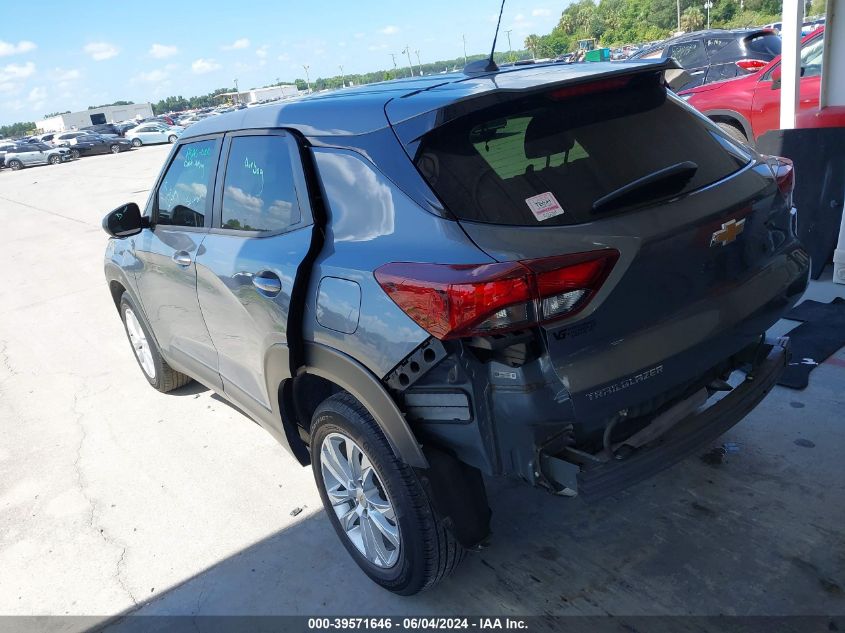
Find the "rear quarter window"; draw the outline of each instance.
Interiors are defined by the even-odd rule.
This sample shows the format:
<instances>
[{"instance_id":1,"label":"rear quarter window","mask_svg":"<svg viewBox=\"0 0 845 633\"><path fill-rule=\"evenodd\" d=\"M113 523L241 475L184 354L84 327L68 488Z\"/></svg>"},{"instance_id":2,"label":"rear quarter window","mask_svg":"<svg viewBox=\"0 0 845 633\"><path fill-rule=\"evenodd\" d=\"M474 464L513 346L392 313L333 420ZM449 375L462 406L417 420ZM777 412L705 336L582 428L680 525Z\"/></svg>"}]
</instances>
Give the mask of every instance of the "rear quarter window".
<instances>
[{"instance_id":1,"label":"rear quarter window","mask_svg":"<svg viewBox=\"0 0 845 633\"><path fill-rule=\"evenodd\" d=\"M781 47L782 41L779 36L772 34L762 34L746 38L745 43L746 50L752 53L767 56L770 60L781 54Z\"/></svg>"},{"instance_id":2,"label":"rear quarter window","mask_svg":"<svg viewBox=\"0 0 845 633\"><path fill-rule=\"evenodd\" d=\"M593 206L598 199L653 173L689 161L698 166L694 174L683 186L653 197L649 202L686 193L721 180L749 162L750 155L728 151L729 144L713 127L654 81L635 79L625 88L570 97L564 92L538 94L474 112L435 129L422 140L414 163L447 208L460 219L504 225L539 226L579 224L633 209L635 204L594 213ZM537 213L538 205L562 212Z\"/></svg>"}]
</instances>

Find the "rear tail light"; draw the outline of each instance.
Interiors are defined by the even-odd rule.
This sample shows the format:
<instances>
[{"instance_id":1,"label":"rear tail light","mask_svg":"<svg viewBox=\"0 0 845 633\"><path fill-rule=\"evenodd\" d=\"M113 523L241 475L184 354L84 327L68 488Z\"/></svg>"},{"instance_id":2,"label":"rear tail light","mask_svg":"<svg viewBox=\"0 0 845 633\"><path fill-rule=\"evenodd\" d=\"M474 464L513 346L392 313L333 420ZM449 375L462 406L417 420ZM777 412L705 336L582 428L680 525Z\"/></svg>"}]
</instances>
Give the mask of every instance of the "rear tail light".
<instances>
[{"instance_id":1,"label":"rear tail light","mask_svg":"<svg viewBox=\"0 0 845 633\"><path fill-rule=\"evenodd\" d=\"M761 60L749 59L743 59L735 62L738 67L750 73L756 72L760 70L767 65L767 62Z\"/></svg>"},{"instance_id":2,"label":"rear tail light","mask_svg":"<svg viewBox=\"0 0 845 633\"><path fill-rule=\"evenodd\" d=\"M779 190L782 195L791 206L792 202L792 196L795 184L795 174L793 162L789 159L776 156L767 156L767 161L771 169Z\"/></svg>"},{"instance_id":3,"label":"rear tail light","mask_svg":"<svg viewBox=\"0 0 845 633\"><path fill-rule=\"evenodd\" d=\"M439 340L488 334L527 327L574 315L585 307L604 282L619 257L618 250L607 250L516 262L473 265L430 264L426 263L388 263L375 270L376 280L392 300L419 325Z\"/></svg>"}]
</instances>

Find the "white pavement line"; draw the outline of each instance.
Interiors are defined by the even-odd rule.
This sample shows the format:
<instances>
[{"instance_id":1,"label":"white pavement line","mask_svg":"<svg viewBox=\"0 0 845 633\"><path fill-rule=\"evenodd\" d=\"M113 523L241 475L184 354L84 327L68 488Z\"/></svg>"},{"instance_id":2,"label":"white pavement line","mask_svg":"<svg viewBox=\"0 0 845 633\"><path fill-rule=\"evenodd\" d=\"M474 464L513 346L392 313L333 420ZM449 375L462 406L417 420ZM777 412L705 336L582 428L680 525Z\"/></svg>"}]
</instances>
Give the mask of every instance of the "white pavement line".
<instances>
[{"instance_id":1,"label":"white pavement line","mask_svg":"<svg viewBox=\"0 0 845 633\"><path fill-rule=\"evenodd\" d=\"M64 219L87 226L91 226L98 227L98 226L77 218L70 217L57 212L44 209L31 205L15 200L0 196L0 200L2 200L37 211Z\"/></svg>"}]
</instances>

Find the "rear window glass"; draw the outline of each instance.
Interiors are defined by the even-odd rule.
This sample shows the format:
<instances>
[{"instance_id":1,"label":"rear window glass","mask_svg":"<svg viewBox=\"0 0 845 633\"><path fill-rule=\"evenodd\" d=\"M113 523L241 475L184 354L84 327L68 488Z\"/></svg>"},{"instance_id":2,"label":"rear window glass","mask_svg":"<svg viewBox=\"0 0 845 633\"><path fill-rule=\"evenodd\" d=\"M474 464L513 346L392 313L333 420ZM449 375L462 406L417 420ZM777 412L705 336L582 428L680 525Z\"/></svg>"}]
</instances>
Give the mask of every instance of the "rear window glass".
<instances>
[{"instance_id":1,"label":"rear window glass","mask_svg":"<svg viewBox=\"0 0 845 633\"><path fill-rule=\"evenodd\" d=\"M505 225L544 226L582 223L682 194L718 181L746 165L751 158L741 151L727 151L730 143L677 99L668 97L665 89L649 77L635 78L625 87L586 94L570 89L540 94L476 111L437 128L422 139L415 161L420 172L450 211L461 219ZM655 171L664 175L621 196L619 190L642 178L654 179ZM616 196L611 204L606 200L594 210L594 204L609 194Z\"/></svg>"},{"instance_id":2,"label":"rear window glass","mask_svg":"<svg viewBox=\"0 0 845 633\"><path fill-rule=\"evenodd\" d=\"M782 41L780 37L774 34L765 34L750 37L746 39L746 49L750 52L766 55L771 59L781 54L781 47Z\"/></svg>"}]
</instances>

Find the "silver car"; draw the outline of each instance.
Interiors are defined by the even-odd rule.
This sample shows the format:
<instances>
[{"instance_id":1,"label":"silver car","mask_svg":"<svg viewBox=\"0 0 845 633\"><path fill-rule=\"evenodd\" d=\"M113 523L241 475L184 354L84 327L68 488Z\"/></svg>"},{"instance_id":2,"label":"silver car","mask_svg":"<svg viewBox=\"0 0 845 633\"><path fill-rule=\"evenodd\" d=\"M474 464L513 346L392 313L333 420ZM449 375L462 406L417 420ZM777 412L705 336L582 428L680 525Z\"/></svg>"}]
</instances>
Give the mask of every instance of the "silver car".
<instances>
[{"instance_id":1,"label":"silver car","mask_svg":"<svg viewBox=\"0 0 845 633\"><path fill-rule=\"evenodd\" d=\"M169 126L159 123L150 122L142 124L126 132L125 137L131 141L134 147L139 147L146 144L171 143L175 143L184 130L184 128L177 126Z\"/></svg>"},{"instance_id":2,"label":"silver car","mask_svg":"<svg viewBox=\"0 0 845 633\"><path fill-rule=\"evenodd\" d=\"M5 157L5 165L13 170L18 170L26 166L44 165L49 164L53 165L71 160L72 156L69 149L52 147L44 143L38 142L31 142L27 143L19 143L14 148L7 150Z\"/></svg>"}]
</instances>

